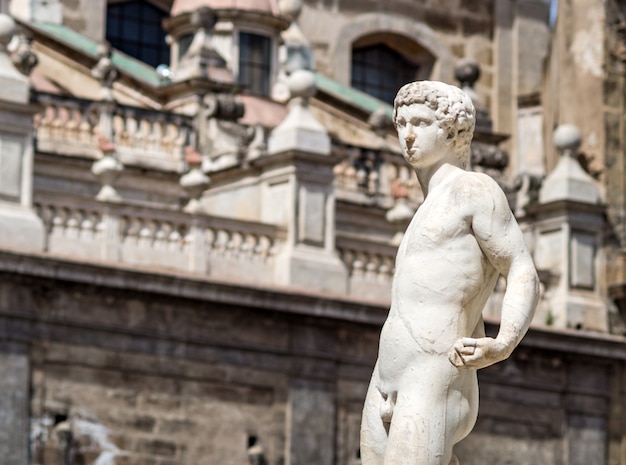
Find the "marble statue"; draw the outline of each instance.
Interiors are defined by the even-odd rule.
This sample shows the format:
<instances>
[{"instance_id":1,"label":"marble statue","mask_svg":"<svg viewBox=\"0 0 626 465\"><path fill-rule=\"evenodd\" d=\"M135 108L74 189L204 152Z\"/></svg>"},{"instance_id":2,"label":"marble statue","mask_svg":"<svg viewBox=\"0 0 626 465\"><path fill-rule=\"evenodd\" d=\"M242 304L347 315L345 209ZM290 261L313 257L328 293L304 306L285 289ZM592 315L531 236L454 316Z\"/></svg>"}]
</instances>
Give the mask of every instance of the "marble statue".
<instances>
[{"instance_id":1,"label":"marble statue","mask_svg":"<svg viewBox=\"0 0 626 465\"><path fill-rule=\"evenodd\" d=\"M520 229L511 212L506 197L495 181L485 174L466 171L475 121L475 112L471 99L459 88L438 82L420 81L407 84L399 90L394 103L394 121L404 158L415 170L425 198L409 225L398 249L389 315L381 331L378 356L365 402L361 431L362 465L440 465L459 464L452 447L471 431L477 418L478 404L477 370L507 358L527 331L538 299L538 277ZM507 278L500 329L495 338L485 337L482 310L500 274Z\"/></svg>"}]
</instances>

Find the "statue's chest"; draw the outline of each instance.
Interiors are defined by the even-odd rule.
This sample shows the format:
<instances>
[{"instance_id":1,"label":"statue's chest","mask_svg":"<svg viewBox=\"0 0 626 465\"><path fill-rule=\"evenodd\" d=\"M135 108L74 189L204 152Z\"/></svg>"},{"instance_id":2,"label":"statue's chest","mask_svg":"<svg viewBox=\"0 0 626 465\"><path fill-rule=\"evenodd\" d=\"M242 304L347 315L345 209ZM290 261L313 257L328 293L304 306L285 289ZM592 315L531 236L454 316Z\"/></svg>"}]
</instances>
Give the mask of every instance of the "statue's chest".
<instances>
[{"instance_id":1,"label":"statue's chest","mask_svg":"<svg viewBox=\"0 0 626 465\"><path fill-rule=\"evenodd\" d=\"M414 216L406 231L401 250L409 254L438 247L451 247L455 243L461 243L466 240L471 232L471 221L462 205L450 198L428 199L420 207Z\"/></svg>"}]
</instances>

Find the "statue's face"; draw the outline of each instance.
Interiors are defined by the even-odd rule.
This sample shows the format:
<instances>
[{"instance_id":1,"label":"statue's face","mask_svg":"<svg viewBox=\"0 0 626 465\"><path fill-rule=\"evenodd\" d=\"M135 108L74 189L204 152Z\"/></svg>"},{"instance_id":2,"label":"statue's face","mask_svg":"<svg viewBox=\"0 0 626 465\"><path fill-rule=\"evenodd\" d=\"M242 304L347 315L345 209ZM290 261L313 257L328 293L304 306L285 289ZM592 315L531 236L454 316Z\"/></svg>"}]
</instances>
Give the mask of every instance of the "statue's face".
<instances>
[{"instance_id":1,"label":"statue's face","mask_svg":"<svg viewBox=\"0 0 626 465\"><path fill-rule=\"evenodd\" d=\"M403 155L408 163L415 167L427 166L440 160L449 150L449 146L446 142L446 132L440 127L434 111L425 104L412 104L399 107L396 114L396 127Z\"/></svg>"}]
</instances>

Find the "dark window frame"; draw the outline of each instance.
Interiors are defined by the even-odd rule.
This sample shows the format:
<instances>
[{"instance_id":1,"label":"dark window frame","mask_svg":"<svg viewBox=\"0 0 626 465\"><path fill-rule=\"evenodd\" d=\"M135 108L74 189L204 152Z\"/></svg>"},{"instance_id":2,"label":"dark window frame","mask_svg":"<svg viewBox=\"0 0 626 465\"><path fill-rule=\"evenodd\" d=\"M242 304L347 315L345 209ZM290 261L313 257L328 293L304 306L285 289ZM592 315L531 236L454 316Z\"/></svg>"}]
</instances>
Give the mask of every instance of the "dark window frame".
<instances>
[{"instance_id":1,"label":"dark window frame","mask_svg":"<svg viewBox=\"0 0 626 465\"><path fill-rule=\"evenodd\" d=\"M166 34L161 25L162 19L168 16L168 12L146 1L131 0L122 2L107 3L106 39L112 47L154 67L163 64L170 65L170 47L165 41Z\"/></svg>"},{"instance_id":2,"label":"dark window frame","mask_svg":"<svg viewBox=\"0 0 626 465\"><path fill-rule=\"evenodd\" d=\"M238 66L238 82L244 86L245 92L256 95L268 96L270 92L272 65L272 50L273 42L270 36L259 33L248 31L239 31L238 40L239 47Z\"/></svg>"},{"instance_id":3,"label":"dark window frame","mask_svg":"<svg viewBox=\"0 0 626 465\"><path fill-rule=\"evenodd\" d=\"M352 48L351 86L388 103L392 104L398 90L403 84L415 80L420 69L419 65L413 62L396 50L383 43L376 43L370 45Z\"/></svg>"}]
</instances>

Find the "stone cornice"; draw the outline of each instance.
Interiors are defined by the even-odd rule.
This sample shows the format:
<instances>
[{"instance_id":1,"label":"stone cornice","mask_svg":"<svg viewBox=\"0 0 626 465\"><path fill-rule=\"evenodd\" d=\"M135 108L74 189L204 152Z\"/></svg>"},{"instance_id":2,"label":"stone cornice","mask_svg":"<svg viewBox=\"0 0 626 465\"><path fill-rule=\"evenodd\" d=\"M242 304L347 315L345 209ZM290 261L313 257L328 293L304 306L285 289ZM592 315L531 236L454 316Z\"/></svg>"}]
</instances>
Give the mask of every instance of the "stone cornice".
<instances>
[{"instance_id":1,"label":"stone cornice","mask_svg":"<svg viewBox=\"0 0 626 465\"><path fill-rule=\"evenodd\" d=\"M311 293L301 290L276 287L258 287L234 282L220 281L192 274L166 272L110 263L89 263L54 257L44 254L24 254L19 251L0 251L0 272L30 278L52 280L101 286L105 288L141 292L230 305L242 306L327 319L381 326L386 317L387 308L379 304L356 301L329 294Z\"/></svg>"}]
</instances>

